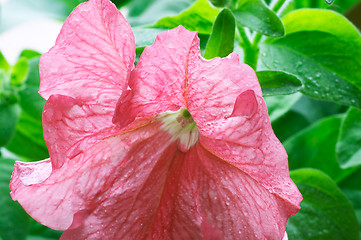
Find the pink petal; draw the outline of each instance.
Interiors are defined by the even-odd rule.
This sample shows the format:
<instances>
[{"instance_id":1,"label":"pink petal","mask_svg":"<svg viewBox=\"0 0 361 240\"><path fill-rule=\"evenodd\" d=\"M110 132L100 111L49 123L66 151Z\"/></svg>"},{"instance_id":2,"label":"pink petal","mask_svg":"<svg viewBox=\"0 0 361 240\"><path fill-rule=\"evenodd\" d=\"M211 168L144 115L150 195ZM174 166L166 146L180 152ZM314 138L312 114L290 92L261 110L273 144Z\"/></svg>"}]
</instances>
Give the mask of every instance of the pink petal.
<instances>
[{"instance_id":1,"label":"pink petal","mask_svg":"<svg viewBox=\"0 0 361 240\"><path fill-rule=\"evenodd\" d=\"M254 71L248 66L239 62L238 54L232 54L226 58L217 58L210 60L205 60L200 56L199 39L195 32L190 32L180 25L175 29L159 34L152 46L146 48L142 55L138 64L132 73L129 84L131 91L120 98L115 112L114 123L121 127L125 126L137 117L151 116L164 111L174 111L184 107L188 109L197 123L204 123L228 116L232 113L234 103L238 95L247 90L253 90L257 96L262 96L260 87Z\"/></svg>"},{"instance_id":2,"label":"pink petal","mask_svg":"<svg viewBox=\"0 0 361 240\"><path fill-rule=\"evenodd\" d=\"M57 39L56 44L50 51L42 56L40 62L40 74L41 78L40 93L47 100L51 94L60 94L78 98L88 102L88 104L97 104L114 107L126 83L128 76L133 65L135 54L135 44L133 34L129 25L122 15L110 1L104 0L91 0L87 2L79 5L72 13L65 22Z\"/></svg>"},{"instance_id":3,"label":"pink petal","mask_svg":"<svg viewBox=\"0 0 361 240\"><path fill-rule=\"evenodd\" d=\"M50 175L52 171L52 166L49 158L45 160L31 163L23 162L16 161L13 175L18 177L22 183L26 186L27 186L40 183L47 179Z\"/></svg>"},{"instance_id":4,"label":"pink petal","mask_svg":"<svg viewBox=\"0 0 361 240\"><path fill-rule=\"evenodd\" d=\"M253 90L247 90L239 95L236 100L234 108L232 113L229 117L241 116L252 117L254 113L255 114L258 109L257 97L256 96Z\"/></svg>"},{"instance_id":5,"label":"pink petal","mask_svg":"<svg viewBox=\"0 0 361 240\"><path fill-rule=\"evenodd\" d=\"M302 199L302 197L295 185L289 177L287 155L282 145L274 134L269 120L266 105L261 97L256 98L251 97L247 100L256 102L245 104L239 101L236 102L235 113L244 106L250 106L257 109L250 109L249 112L256 112L250 116L236 116L213 121L203 128L199 127L201 133L200 144L206 149L227 162L246 173L270 192L278 196L284 200L285 204L285 208L290 216L294 215L299 209L299 204ZM243 99L246 95L240 95Z\"/></svg>"},{"instance_id":6,"label":"pink petal","mask_svg":"<svg viewBox=\"0 0 361 240\"><path fill-rule=\"evenodd\" d=\"M143 235L148 231L158 204L171 160L170 156L174 155L177 149L176 144L168 133L159 131L159 124L153 123L141 128L101 141L94 145L85 152L74 157L73 161L67 161L60 169L54 169L49 177L45 179L41 173L38 180L34 172L41 172L42 165L46 163L46 169L51 168L49 159L39 166L39 163L32 163L24 164L17 162L10 184L11 194L14 200L18 200L25 210L35 219L41 223L52 228L62 230L70 229L64 233L65 239L101 239L99 234L103 234L106 239L122 239L122 235L132 236ZM102 232L96 232L101 228Z\"/></svg>"},{"instance_id":7,"label":"pink petal","mask_svg":"<svg viewBox=\"0 0 361 240\"><path fill-rule=\"evenodd\" d=\"M261 183L237 167L218 157L199 144L192 148L187 153L177 151L177 144L168 133L159 129L161 123L153 122L142 127L125 132L97 143L70 161L65 162L61 168L53 170L49 178L47 175L51 166L49 160L42 163L16 164L10 185L13 199L18 200L27 212L39 222L53 228L66 230L61 239L132 239L136 236L143 239L281 239L284 233L286 223L289 216L289 204L277 194L270 191ZM37 164L46 165L44 172Z\"/></svg>"},{"instance_id":8,"label":"pink petal","mask_svg":"<svg viewBox=\"0 0 361 240\"><path fill-rule=\"evenodd\" d=\"M245 91L251 90L256 94L254 95L262 96L261 88L260 87L254 71L247 65L239 62L238 54L233 53L225 58L215 58L211 60L206 60L198 55L193 57L190 61L188 70L187 108L200 128L207 128L208 123L230 116L234 108L234 105L238 96Z\"/></svg>"},{"instance_id":9,"label":"pink petal","mask_svg":"<svg viewBox=\"0 0 361 240\"><path fill-rule=\"evenodd\" d=\"M280 239L284 236L287 219L298 211L302 197L288 175L287 156L281 144L273 134L259 84L253 69L240 63L236 53L222 59L205 60L200 56L198 36L182 27L160 34L153 45L145 50L136 68L132 73L135 49L134 38L128 24L113 4L105 0L90 0L77 8L66 21L54 47L41 58L40 68L42 81L40 92L48 100L44 109L44 133L51 159L35 163L16 163L10 185L12 198L18 201L31 216L44 225L65 231L61 239L132 239L136 236L140 239ZM158 113L177 110L181 107L187 108L196 122L201 134L198 144L184 152L178 151L176 139L168 133L160 129L161 123L155 119ZM115 128L110 119L119 97L113 122L123 129ZM126 89L128 78L130 89Z\"/></svg>"},{"instance_id":10,"label":"pink petal","mask_svg":"<svg viewBox=\"0 0 361 240\"><path fill-rule=\"evenodd\" d=\"M218 158L199 145L186 153L178 153L173 162L161 199L149 239L270 239L282 239L288 217L284 207L283 199L271 193L249 175L219 158Z\"/></svg>"},{"instance_id":11,"label":"pink petal","mask_svg":"<svg viewBox=\"0 0 361 240\"><path fill-rule=\"evenodd\" d=\"M84 103L84 101L70 97L61 95L51 95L44 107L43 118L44 138L48 148L53 168L56 169L62 166L67 159L70 159L82 152L93 144L107 137L112 136L118 133L119 129L114 126L111 121L114 109L112 107L97 105L91 105Z\"/></svg>"},{"instance_id":12,"label":"pink petal","mask_svg":"<svg viewBox=\"0 0 361 240\"><path fill-rule=\"evenodd\" d=\"M186 105L186 100L184 96L187 87L185 80L187 77L187 68L190 53L199 54L199 39L196 35L196 32L191 32L180 26L172 30L164 32L158 35L153 45L146 48L142 54L138 63L130 78L129 85L131 92L124 96L127 100L120 99L115 113L114 122L121 127L132 121L137 117L144 117L167 111L176 111L181 107Z\"/></svg>"}]
</instances>

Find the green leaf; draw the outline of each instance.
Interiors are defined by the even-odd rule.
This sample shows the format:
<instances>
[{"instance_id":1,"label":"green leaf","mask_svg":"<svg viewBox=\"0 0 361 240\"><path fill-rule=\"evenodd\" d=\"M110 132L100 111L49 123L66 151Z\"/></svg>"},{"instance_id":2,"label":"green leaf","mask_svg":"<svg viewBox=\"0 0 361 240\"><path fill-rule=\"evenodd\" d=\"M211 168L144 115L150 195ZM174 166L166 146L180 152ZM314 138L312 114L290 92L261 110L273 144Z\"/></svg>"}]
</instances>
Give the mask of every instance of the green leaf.
<instances>
[{"instance_id":1,"label":"green leaf","mask_svg":"<svg viewBox=\"0 0 361 240\"><path fill-rule=\"evenodd\" d=\"M231 12L227 9L223 9L218 15L214 23L210 37L205 51L204 58L209 59L216 57L225 57L229 55L229 54L233 52L234 45L235 27L235 21L233 16Z\"/></svg>"},{"instance_id":2,"label":"green leaf","mask_svg":"<svg viewBox=\"0 0 361 240\"><path fill-rule=\"evenodd\" d=\"M176 16L168 17L168 16L161 19L154 25L155 27L166 28L171 29L181 25L191 31L197 31L201 34L210 34L214 20L219 12L219 10L214 8L210 6L207 0L197 0L193 6Z\"/></svg>"},{"instance_id":3,"label":"green leaf","mask_svg":"<svg viewBox=\"0 0 361 240\"><path fill-rule=\"evenodd\" d=\"M337 182L338 182L347 176L352 172L352 169L346 169L344 170L340 168L336 157L336 144L338 137L342 116L333 116L321 120L303 130L289 138L283 143L289 157L289 168L293 170L300 168L313 168L318 169L324 172Z\"/></svg>"},{"instance_id":4,"label":"green leaf","mask_svg":"<svg viewBox=\"0 0 361 240\"><path fill-rule=\"evenodd\" d=\"M111 2L112 2L116 5L118 9L128 4L131 0L111 0ZM70 0L65 0L68 1L72 1Z\"/></svg>"},{"instance_id":5,"label":"green leaf","mask_svg":"<svg viewBox=\"0 0 361 240\"><path fill-rule=\"evenodd\" d=\"M239 5L236 10L231 10L237 22L240 26L244 26L268 36L273 37L280 37L284 35L284 27L281 21L275 13L266 6L262 0L244 0L240 1Z\"/></svg>"},{"instance_id":6,"label":"green leaf","mask_svg":"<svg viewBox=\"0 0 361 240\"><path fill-rule=\"evenodd\" d=\"M358 169L346 178L339 183L339 186L343 192L348 198L351 202L355 210L357 219L358 219L359 225L360 230L361 228L361 200L360 202L361 196L361 183L360 185L361 179L361 167L358 167ZM361 236L361 231L360 234Z\"/></svg>"},{"instance_id":7,"label":"green leaf","mask_svg":"<svg viewBox=\"0 0 361 240\"><path fill-rule=\"evenodd\" d=\"M319 100L302 95L302 97L298 100L294 106L293 104L292 110L300 114L306 119L307 119L309 123L313 123L325 117L338 114L343 113L347 110L347 107L342 106L332 102L330 102Z\"/></svg>"},{"instance_id":8,"label":"green leaf","mask_svg":"<svg viewBox=\"0 0 361 240\"><path fill-rule=\"evenodd\" d=\"M157 35L162 32L166 30L158 28L151 28L137 27L133 27L132 30L134 34L135 38L135 43L137 48L141 47L145 47L153 44Z\"/></svg>"},{"instance_id":9,"label":"green leaf","mask_svg":"<svg viewBox=\"0 0 361 240\"><path fill-rule=\"evenodd\" d=\"M300 93L295 93L295 94L283 96L265 96L264 98L267 105L268 111L271 122L274 121L283 115L288 111L289 111L294 104L300 99L301 95Z\"/></svg>"},{"instance_id":10,"label":"green leaf","mask_svg":"<svg viewBox=\"0 0 361 240\"><path fill-rule=\"evenodd\" d=\"M230 7L233 1L231 0L209 0L209 3L210 1L212 5L219 8Z\"/></svg>"},{"instance_id":11,"label":"green leaf","mask_svg":"<svg viewBox=\"0 0 361 240\"><path fill-rule=\"evenodd\" d=\"M29 60L36 57L40 57L42 55L38 52L33 50L26 49L24 50L20 53L20 57L18 58L22 58L22 57L27 59Z\"/></svg>"},{"instance_id":12,"label":"green leaf","mask_svg":"<svg viewBox=\"0 0 361 240\"><path fill-rule=\"evenodd\" d=\"M0 50L0 71L1 69L4 70L5 74L10 68L10 66L1 52Z\"/></svg>"},{"instance_id":13,"label":"green leaf","mask_svg":"<svg viewBox=\"0 0 361 240\"><path fill-rule=\"evenodd\" d=\"M165 31L165 29L158 28L138 27L133 27L132 30L134 34L135 38L136 49L136 53L135 66L138 62L140 57L146 46L152 45L154 43L156 36L160 33Z\"/></svg>"},{"instance_id":14,"label":"green leaf","mask_svg":"<svg viewBox=\"0 0 361 240\"><path fill-rule=\"evenodd\" d=\"M10 194L9 184L11 176L14 166L14 160L0 158L0 216L1 214L0 223L0 237L7 240L21 240L25 239L29 228L29 218L28 216L19 204L11 199Z\"/></svg>"},{"instance_id":15,"label":"green leaf","mask_svg":"<svg viewBox=\"0 0 361 240\"><path fill-rule=\"evenodd\" d=\"M317 8L330 9L341 13L345 13L358 3L361 1L359 0L339 0L335 1L331 0L296 0L290 2L287 8L290 10L305 8ZM327 3L329 2L333 2L333 4L331 5Z\"/></svg>"},{"instance_id":16,"label":"green leaf","mask_svg":"<svg viewBox=\"0 0 361 240\"><path fill-rule=\"evenodd\" d=\"M42 121L42 112L45 101L38 93L40 80L39 73L39 57L29 60L29 71L28 76L25 82L26 85L25 89L19 92L20 100L21 112L18 124L16 126L16 130L14 136L6 147L10 151L20 156L33 160L43 159L48 157L48 152L43 138Z\"/></svg>"},{"instance_id":17,"label":"green leaf","mask_svg":"<svg viewBox=\"0 0 361 240\"><path fill-rule=\"evenodd\" d=\"M318 31L331 34L341 41L346 43L351 46L351 49L355 47L359 47L361 43L361 39L359 30L347 19L342 15L332 11L320 9L302 9L300 10L294 11L283 18L283 20L287 34L304 31ZM357 53L361 53L361 49L352 49ZM351 53L351 57L355 55Z\"/></svg>"},{"instance_id":18,"label":"green leaf","mask_svg":"<svg viewBox=\"0 0 361 240\"><path fill-rule=\"evenodd\" d=\"M347 168L359 165L361 165L361 110L354 108L350 108L342 122L341 127L340 136L339 134L339 139L336 146L336 151L339 163L342 168Z\"/></svg>"},{"instance_id":19,"label":"green leaf","mask_svg":"<svg viewBox=\"0 0 361 240\"><path fill-rule=\"evenodd\" d=\"M20 105L23 112L25 112L37 122L41 124L41 120L43 108L45 103L45 101L38 93L40 81L39 70L39 57L35 57L29 61L29 71L28 76L25 82L26 84L26 88L19 92L20 100Z\"/></svg>"},{"instance_id":20,"label":"green leaf","mask_svg":"<svg viewBox=\"0 0 361 240\"><path fill-rule=\"evenodd\" d=\"M205 50L209 40L210 35L206 34L198 34L198 36L200 39L200 45L201 55L204 56ZM242 57L240 54L239 54L240 62ZM238 45L234 46L237 47L237 46ZM236 50L235 48L234 50Z\"/></svg>"},{"instance_id":21,"label":"green leaf","mask_svg":"<svg viewBox=\"0 0 361 240\"><path fill-rule=\"evenodd\" d=\"M8 83L8 78L9 72L11 68L10 66L1 52L0 50L0 103L2 102L6 102L2 98L8 94L5 94L6 89L5 89Z\"/></svg>"},{"instance_id":22,"label":"green leaf","mask_svg":"<svg viewBox=\"0 0 361 240\"><path fill-rule=\"evenodd\" d=\"M330 5L333 4L334 0L325 0L327 3L328 4Z\"/></svg>"},{"instance_id":23,"label":"green leaf","mask_svg":"<svg viewBox=\"0 0 361 240\"><path fill-rule=\"evenodd\" d=\"M43 225L42 225L34 220L32 220L31 223L31 225L28 236L27 235L27 240L58 240L63 232L64 231L59 231L51 229Z\"/></svg>"},{"instance_id":24,"label":"green leaf","mask_svg":"<svg viewBox=\"0 0 361 240\"><path fill-rule=\"evenodd\" d=\"M289 218L286 230L288 234L289 239L302 240L312 240L316 239L321 240L359 240L359 229L355 213L349 201L337 186L333 180L322 172L312 169L301 169L296 171L292 171L290 175L292 179L296 184L303 196L303 200L301 203L301 210L294 216Z\"/></svg>"},{"instance_id":25,"label":"green leaf","mask_svg":"<svg viewBox=\"0 0 361 240\"><path fill-rule=\"evenodd\" d=\"M286 95L291 94L297 92L302 89L303 86L301 81L295 76L281 71L258 71L256 73L262 89L263 95L263 96L282 95Z\"/></svg>"},{"instance_id":26,"label":"green leaf","mask_svg":"<svg viewBox=\"0 0 361 240\"><path fill-rule=\"evenodd\" d=\"M264 65L268 69L285 71L295 75L302 80L305 88L301 91L306 95L323 100L332 101L340 104L361 107L361 38L359 33L353 25L341 15L327 10L299 10L291 13L284 18L287 35L283 38L274 40L269 40L260 46L260 57Z\"/></svg>"},{"instance_id":27,"label":"green leaf","mask_svg":"<svg viewBox=\"0 0 361 240\"><path fill-rule=\"evenodd\" d=\"M164 17L169 16L173 16L178 14L184 10L188 8L193 4L194 0L137 0L131 2L128 6L129 11L127 19L132 27L142 25L149 25L147 26L154 24L158 20Z\"/></svg>"},{"instance_id":28,"label":"green leaf","mask_svg":"<svg viewBox=\"0 0 361 240\"><path fill-rule=\"evenodd\" d=\"M10 104L0 103L0 146L5 146L9 141L11 139L15 132L15 128L18 121L20 110L19 105L17 104Z\"/></svg>"},{"instance_id":29,"label":"green leaf","mask_svg":"<svg viewBox=\"0 0 361 240\"><path fill-rule=\"evenodd\" d=\"M290 97L294 95L264 97L268 106L269 102L269 98L271 98L271 108L270 115L273 129L276 135L280 139L281 143L291 136L313 123L325 117L337 114L342 113L346 110L343 106L330 102L318 100L299 94L297 99ZM288 108L284 109L284 106L289 106Z\"/></svg>"},{"instance_id":30,"label":"green leaf","mask_svg":"<svg viewBox=\"0 0 361 240\"><path fill-rule=\"evenodd\" d=\"M332 4L333 9L337 10L338 12L345 13L352 9L354 7L359 3L360 3L360 0L336 0L338 1L334 1L333 6Z\"/></svg>"},{"instance_id":31,"label":"green leaf","mask_svg":"<svg viewBox=\"0 0 361 240\"><path fill-rule=\"evenodd\" d=\"M23 83L27 76L29 68L28 62L26 58L20 58L14 66L12 67L10 81L11 85L19 86L20 85Z\"/></svg>"},{"instance_id":32,"label":"green leaf","mask_svg":"<svg viewBox=\"0 0 361 240\"><path fill-rule=\"evenodd\" d=\"M283 142L290 137L300 131L306 127L310 124L302 115L296 112L291 110L279 118L272 122L272 128L275 134L280 141Z\"/></svg>"},{"instance_id":33,"label":"green leaf","mask_svg":"<svg viewBox=\"0 0 361 240\"><path fill-rule=\"evenodd\" d=\"M5 147L10 151L31 161L44 159L49 157L49 156L43 137L42 126L40 120L34 120L33 118L28 116L24 111L20 116L19 122L17 124L15 133L13 137L10 142Z\"/></svg>"}]
</instances>

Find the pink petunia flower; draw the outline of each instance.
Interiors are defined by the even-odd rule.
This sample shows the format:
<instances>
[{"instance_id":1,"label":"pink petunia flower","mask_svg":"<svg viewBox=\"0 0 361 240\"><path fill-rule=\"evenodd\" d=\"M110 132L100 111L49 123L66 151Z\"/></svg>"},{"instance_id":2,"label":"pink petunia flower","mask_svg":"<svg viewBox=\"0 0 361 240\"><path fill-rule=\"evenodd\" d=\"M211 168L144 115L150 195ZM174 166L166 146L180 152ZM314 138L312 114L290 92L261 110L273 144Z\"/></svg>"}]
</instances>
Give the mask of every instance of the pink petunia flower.
<instances>
[{"instance_id":1,"label":"pink petunia flower","mask_svg":"<svg viewBox=\"0 0 361 240\"><path fill-rule=\"evenodd\" d=\"M47 100L43 114L44 135L51 159L32 163L16 162L10 185L12 198L18 201L31 216L42 224L58 230L66 230L60 239L283 239L288 218L297 213L302 196L289 177L286 152L272 131L262 93L254 71L248 66L239 62L237 54L232 54L228 57L205 60L200 56L199 41L196 32L190 32L181 26L158 35L153 45L145 49L136 67L134 67L135 49L134 37L129 25L114 5L107 0L91 0L78 6L66 21L53 48L40 59L41 84L39 93Z\"/></svg>"}]
</instances>

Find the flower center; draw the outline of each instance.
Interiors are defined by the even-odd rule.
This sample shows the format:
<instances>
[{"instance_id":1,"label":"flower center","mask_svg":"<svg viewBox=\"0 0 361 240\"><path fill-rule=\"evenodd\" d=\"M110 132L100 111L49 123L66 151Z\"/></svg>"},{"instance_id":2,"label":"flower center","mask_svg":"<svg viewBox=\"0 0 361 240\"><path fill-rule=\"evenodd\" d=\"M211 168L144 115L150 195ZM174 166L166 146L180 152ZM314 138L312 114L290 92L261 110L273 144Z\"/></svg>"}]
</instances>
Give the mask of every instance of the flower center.
<instances>
[{"instance_id":1,"label":"flower center","mask_svg":"<svg viewBox=\"0 0 361 240\"><path fill-rule=\"evenodd\" d=\"M162 129L166 131L172 135L174 140L178 139L178 146L179 150L185 152L187 151L198 142L199 138L199 131L197 126L193 118L187 109L183 108L175 112L168 111L160 114L159 118L163 124Z\"/></svg>"}]
</instances>

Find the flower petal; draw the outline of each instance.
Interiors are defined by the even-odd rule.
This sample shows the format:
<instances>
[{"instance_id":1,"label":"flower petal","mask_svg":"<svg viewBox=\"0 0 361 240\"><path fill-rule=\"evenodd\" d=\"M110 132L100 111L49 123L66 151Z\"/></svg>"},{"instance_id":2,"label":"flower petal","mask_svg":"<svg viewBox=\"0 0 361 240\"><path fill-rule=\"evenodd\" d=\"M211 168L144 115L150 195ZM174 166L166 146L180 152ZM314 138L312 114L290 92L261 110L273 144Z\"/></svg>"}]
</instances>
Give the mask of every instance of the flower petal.
<instances>
[{"instance_id":1,"label":"flower petal","mask_svg":"<svg viewBox=\"0 0 361 240\"><path fill-rule=\"evenodd\" d=\"M248 106L257 107L257 110L252 110L253 114L250 116L235 116L214 121L198 127L201 133L200 144L209 151L246 173L270 192L282 198L285 202L285 208L290 216L294 215L299 209L299 203L303 199L296 186L289 177L287 155L285 150L274 134L269 120L266 105L262 98L257 96L257 99L251 97L247 100L256 102L245 104L237 101L234 112L240 111L241 107ZM249 94L244 95L240 95L242 99Z\"/></svg>"},{"instance_id":2,"label":"flower petal","mask_svg":"<svg viewBox=\"0 0 361 240\"><path fill-rule=\"evenodd\" d=\"M135 47L134 36L128 23L114 5L110 1L104 0L91 0L87 2L79 5L72 13L65 22L53 48L47 53L42 56L40 62L40 72L41 80L39 93L47 100L51 94L58 94L76 97L88 102L88 104L96 103L109 106L115 105L126 83L128 76L133 65L135 54Z\"/></svg>"},{"instance_id":3,"label":"flower petal","mask_svg":"<svg viewBox=\"0 0 361 240\"><path fill-rule=\"evenodd\" d=\"M143 126L101 141L77 156L71 161L67 161L60 169L54 169L49 177L50 160L40 163L16 164L10 185L13 199L18 201L31 216L41 223L52 228L66 230L61 239L132 239L135 235L142 239L228 239L282 239L291 207L284 199L270 191L261 183L239 168L216 156L201 145L197 145L185 153L177 151L177 144L167 132L160 130L160 122L154 121ZM36 165L46 166L44 171Z\"/></svg>"},{"instance_id":4,"label":"flower petal","mask_svg":"<svg viewBox=\"0 0 361 240\"><path fill-rule=\"evenodd\" d=\"M192 115L198 126L203 126L209 122L218 120L231 115L237 98L240 94L248 90L252 90L257 96L262 96L262 94L260 86L253 69L247 65L239 62L238 54L233 53L225 58L215 58L211 60L206 60L199 56L194 56L192 62L190 59L188 75L187 104L187 109Z\"/></svg>"},{"instance_id":5,"label":"flower petal","mask_svg":"<svg viewBox=\"0 0 361 240\"><path fill-rule=\"evenodd\" d=\"M121 131L113 125L111 121L114 109L110 107L98 105L90 105L81 100L66 96L60 95L52 95L45 104L43 114L43 118L44 138L48 148L53 168L56 169L62 166L66 160L73 158L95 143L103 139L116 134Z\"/></svg>"},{"instance_id":6,"label":"flower petal","mask_svg":"<svg viewBox=\"0 0 361 240\"><path fill-rule=\"evenodd\" d=\"M253 90L247 90L242 93L237 97L232 114L228 117L242 116L251 117L255 114L258 109L257 97L256 96Z\"/></svg>"},{"instance_id":7,"label":"flower petal","mask_svg":"<svg viewBox=\"0 0 361 240\"><path fill-rule=\"evenodd\" d=\"M31 216L41 223L54 229L67 230L64 234L64 239L122 239L122 235L135 237L145 235L149 228L159 201L171 160L177 149L176 142L171 141L171 137L167 132L159 131L160 123L149 123L143 127L106 139L97 143L83 153L78 155L71 161L66 161L61 168L53 170L49 177L42 181L26 181L31 173L17 163L10 184L13 199L18 201ZM37 163L29 163L26 167L36 172ZM104 234L104 238L98 237ZM48 159L46 164L50 163Z\"/></svg>"},{"instance_id":8,"label":"flower petal","mask_svg":"<svg viewBox=\"0 0 361 240\"><path fill-rule=\"evenodd\" d=\"M50 175L52 171L52 166L49 158L45 160L31 163L21 162L16 161L13 175L17 175L21 182L26 186L27 186L40 183L47 179Z\"/></svg>"},{"instance_id":9,"label":"flower petal","mask_svg":"<svg viewBox=\"0 0 361 240\"><path fill-rule=\"evenodd\" d=\"M129 84L131 91L121 97L118 103L113 121L122 128L138 117L144 117L167 111L175 111L182 107L187 108L197 123L203 123L229 116L232 112L234 104L238 95L247 90L253 90L258 97L263 95L254 71L247 65L240 63L237 54L232 54L226 58L217 58L210 60L206 60L200 56L199 39L195 32L191 32L180 26L172 30L159 34L153 45L145 49L135 69L132 73Z\"/></svg>"},{"instance_id":10,"label":"flower petal","mask_svg":"<svg viewBox=\"0 0 361 240\"><path fill-rule=\"evenodd\" d=\"M184 96L186 89L187 68L189 59L191 52L199 55L199 39L196 32L191 32L180 26L172 30L164 32L158 35L153 45L148 47L144 50L136 67L132 72L129 83L130 90L132 91L122 97L127 98L126 101L121 97L118 103L114 118L114 122L121 127L131 122L137 117L144 117L167 111L176 111L181 107L185 107L186 103Z\"/></svg>"},{"instance_id":11,"label":"flower petal","mask_svg":"<svg viewBox=\"0 0 361 240\"><path fill-rule=\"evenodd\" d=\"M199 145L186 153L178 153L170 170L169 177L165 186L159 208L155 218L150 236L155 239L279 239L283 237L288 217L287 213L284 209L283 199L271 193L251 177L237 168L218 158Z\"/></svg>"}]
</instances>

